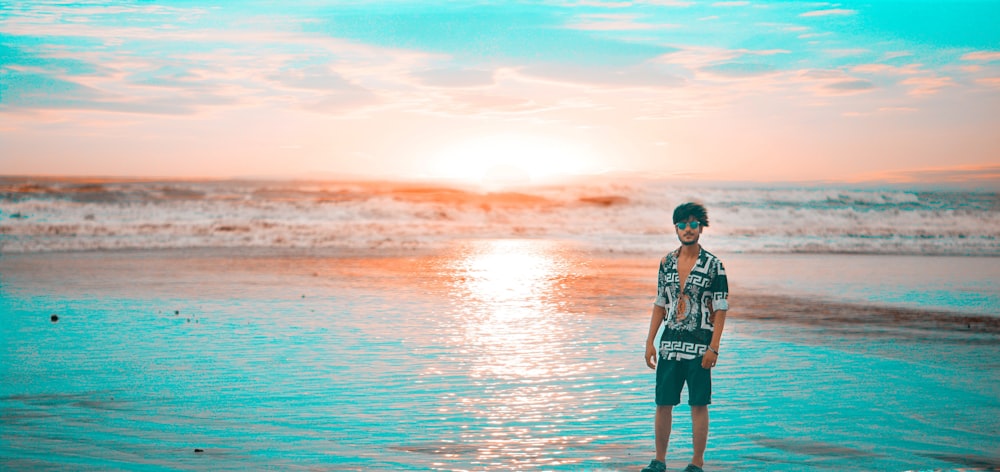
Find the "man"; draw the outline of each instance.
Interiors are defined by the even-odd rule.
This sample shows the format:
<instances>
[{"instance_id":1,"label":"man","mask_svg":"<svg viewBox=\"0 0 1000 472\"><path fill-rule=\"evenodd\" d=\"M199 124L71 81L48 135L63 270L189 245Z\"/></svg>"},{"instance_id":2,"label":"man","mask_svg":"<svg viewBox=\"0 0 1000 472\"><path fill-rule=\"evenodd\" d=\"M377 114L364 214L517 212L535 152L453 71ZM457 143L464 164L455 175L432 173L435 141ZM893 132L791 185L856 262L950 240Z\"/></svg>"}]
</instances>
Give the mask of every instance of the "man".
<instances>
[{"instance_id":1,"label":"man","mask_svg":"<svg viewBox=\"0 0 1000 472\"><path fill-rule=\"evenodd\" d=\"M715 366L719 356L721 338L728 308L728 284L723 264L717 257L701 248L699 241L703 229L708 226L707 210L699 203L683 203L674 210L673 221L681 246L661 259L658 276L657 295L652 312L646 344L645 359L648 366L656 370L655 459L641 472L662 472L666 470L665 460L671 429L673 407L679 404L683 386L687 383L688 401L691 408L694 455L684 472L702 472L709 425L708 406L711 402L711 369ZM657 350L654 337L664 322L664 330Z\"/></svg>"}]
</instances>

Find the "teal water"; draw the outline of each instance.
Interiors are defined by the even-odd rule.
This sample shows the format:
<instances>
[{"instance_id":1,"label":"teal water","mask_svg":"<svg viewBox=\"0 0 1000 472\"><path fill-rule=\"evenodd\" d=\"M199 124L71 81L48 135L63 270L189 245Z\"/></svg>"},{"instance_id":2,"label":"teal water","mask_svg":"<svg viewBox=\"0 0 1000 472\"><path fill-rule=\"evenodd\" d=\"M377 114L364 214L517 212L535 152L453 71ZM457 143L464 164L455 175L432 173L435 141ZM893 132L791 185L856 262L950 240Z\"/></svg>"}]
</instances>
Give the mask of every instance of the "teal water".
<instances>
[{"instance_id":1,"label":"teal water","mask_svg":"<svg viewBox=\"0 0 1000 472\"><path fill-rule=\"evenodd\" d=\"M963 257L851 254L738 254L727 257L727 270L733 273L747 291L773 292L823 300L851 302L868 305L880 305L1000 317L1000 257Z\"/></svg>"},{"instance_id":2,"label":"teal water","mask_svg":"<svg viewBox=\"0 0 1000 472\"><path fill-rule=\"evenodd\" d=\"M77 253L0 257L0 415L0 466L6 470L637 470L652 457L653 375L641 361L649 303L646 275L632 260L598 259L555 241L497 241L466 242L441 253L384 256L306 255L194 252ZM1000 432L1000 337L985 334L898 336L874 331L871 336L829 337L783 323L743 320L734 306L717 371L706 470L989 470L1000 465L996 439ZM679 471L690 456L690 422L683 404L677 411L668 464Z\"/></svg>"}]
</instances>

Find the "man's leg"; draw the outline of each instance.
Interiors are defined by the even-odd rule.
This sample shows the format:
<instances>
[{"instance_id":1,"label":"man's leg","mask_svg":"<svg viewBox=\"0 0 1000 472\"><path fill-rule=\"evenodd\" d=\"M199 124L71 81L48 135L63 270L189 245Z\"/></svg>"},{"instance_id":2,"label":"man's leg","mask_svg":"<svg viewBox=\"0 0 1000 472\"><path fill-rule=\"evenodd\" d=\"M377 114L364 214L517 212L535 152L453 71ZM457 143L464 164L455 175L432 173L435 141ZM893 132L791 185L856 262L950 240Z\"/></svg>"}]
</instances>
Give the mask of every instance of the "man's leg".
<instances>
[{"instance_id":1,"label":"man's leg","mask_svg":"<svg viewBox=\"0 0 1000 472\"><path fill-rule=\"evenodd\" d=\"M658 405L656 409L655 422L654 426L655 432L656 460L664 462L668 447L672 424L672 410L673 406L669 405L663 406Z\"/></svg>"},{"instance_id":2,"label":"man's leg","mask_svg":"<svg viewBox=\"0 0 1000 472\"><path fill-rule=\"evenodd\" d=\"M696 406L692 405L691 409L693 436L693 449L694 451L691 463L699 467L704 467L704 453L706 448L709 424L709 419L708 406L704 405Z\"/></svg>"}]
</instances>

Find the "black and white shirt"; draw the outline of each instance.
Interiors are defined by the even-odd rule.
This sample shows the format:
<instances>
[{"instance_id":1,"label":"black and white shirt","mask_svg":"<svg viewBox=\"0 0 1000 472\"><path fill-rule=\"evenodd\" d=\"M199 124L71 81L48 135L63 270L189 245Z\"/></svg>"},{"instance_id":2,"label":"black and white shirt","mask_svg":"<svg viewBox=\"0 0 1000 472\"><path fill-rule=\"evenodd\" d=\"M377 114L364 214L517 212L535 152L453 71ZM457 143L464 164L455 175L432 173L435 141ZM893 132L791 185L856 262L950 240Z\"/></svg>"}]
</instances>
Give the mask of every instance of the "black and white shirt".
<instances>
[{"instance_id":1,"label":"black and white shirt","mask_svg":"<svg viewBox=\"0 0 1000 472\"><path fill-rule=\"evenodd\" d=\"M728 284L724 266L720 259L704 249L700 249L697 261L687 277L683 291L680 287L678 269L679 249L668 254L661 260L658 275L657 297L654 303L666 309L664 333L661 338L659 351L661 359L670 360L679 360L692 359L703 355L711 341L714 328L711 315L718 310L728 310Z\"/></svg>"}]
</instances>

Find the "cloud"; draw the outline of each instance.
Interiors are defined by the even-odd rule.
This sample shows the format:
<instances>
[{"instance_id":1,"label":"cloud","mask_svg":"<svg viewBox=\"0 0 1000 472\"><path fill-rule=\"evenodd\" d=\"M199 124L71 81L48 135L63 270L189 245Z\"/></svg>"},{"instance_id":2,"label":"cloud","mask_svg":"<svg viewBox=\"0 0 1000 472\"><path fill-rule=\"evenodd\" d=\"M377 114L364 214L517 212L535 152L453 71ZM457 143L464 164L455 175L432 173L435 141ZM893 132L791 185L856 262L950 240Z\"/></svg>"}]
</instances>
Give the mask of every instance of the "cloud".
<instances>
[{"instance_id":1,"label":"cloud","mask_svg":"<svg viewBox=\"0 0 1000 472\"><path fill-rule=\"evenodd\" d=\"M784 49L753 50L745 49L729 49L700 46L687 46L659 56L653 59L652 62L678 66L690 71L695 71L705 68L728 63L743 62L758 62L755 60L742 60L746 56L768 56L791 53Z\"/></svg>"},{"instance_id":2,"label":"cloud","mask_svg":"<svg viewBox=\"0 0 1000 472\"><path fill-rule=\"evenodd\" d=\"M866 80L856 79L852 80L845 80L833 82L823 85L823 88L829 91L837 93L851 93L866 92L875 88L874 84Z\"/></svg>"},{"instance_id":3,"label":"cloud","mask_svg":"<svg viewBox=\"0 0 1000 472\"><path fill-rule=\"evenodd\" d=\"M601 1L598 0L579 0L575 1L570 1L561 3L562 6L569 7L585 7L608 8L627 8L633 6L632 2Z\"/></svg>"},{"instance_id":4,"label":"cloud","mask_svg":"<svg viewBox=\"0 0 1000 472\"><path fill-rule=\"evenodd\" d=\"M976 61L987 62L1000 61L1000 51L978 51L965 54L961 57L961 60L966 61Z\"/></svg>"},{"instance_id":5,"label":"cloud","mask_svg":"<svg viewBox=\"0 0 1000 472\"><path fill-rule=\"evenodd\" d=\"M360 88L348 81L342 76L331 70L328 65L317 65L303 68L289 68L275 73L267 74L266 78L286 88L323 91L356 90Z\"/></svg>"},{"instance_id":6,"label":"cloud","mask_svg":"<svg viewBox=\"0 0 1000 472\"><path fill-rule=\"evenodd\" d=\"M868 92L877 88L873 82L852 76L840 70L832 69L813 69L798 71L795 81L803 83L816 95L823 96L832 96L858 94Z\"/></svg>"},{"instance_id":7,"label":"cloud","mask_svg":"<svg viewBox=\"0 0 1000 472\"><path fill-rule=\"evenodd\" d=\"M845 73L839 70L819 69L812 69L799 72L801 77L809 79L821 80L840 79L847 77Z\"/></svg>"},{"instance_id":8,"label":"cloud","mask_svg":"<svg viewBox=\"0 0 1000 472\"><path fill-rule=\"evenodd\" d=\"M165 65L148 67L143 69L130 71L127 75L126 81L131 84L150 87L163 87L168 88L189 87L198 87L201 76L191 71L186 68L170 64L163 64Z\"/></svg>"},{"instance_id":9,"label":"cloud","mask_svg":"<svg viewBox=\"0 0 1000 472\"><path fill-rule=\"evenodd\" d=\"M199 103L210 101L216 104L232 104L234 100L223 97L188 91L182 94L170 95L147 95L125 94L104 90L75 81L48 74L25 72L8 67L0 73L0 109L15 110L87 110L113 112L164 115L185 115L195 113Z\"/></svg>"},{"instance_id":10,"label":"cloud","mask_svg":"<svg viewBox=\"0 0 1000 472\"><path fill-rule=\"evenodd\" d=\"M906 51L892 51L884 53L883 60L890 60L899 58L904 57L908 57L913 56L913 53Z\"/></svg>"},{"instance_id":11,"label":"cloud","mask_svg":"<svg viewBox=\"0 0 1000 472\"><path fill-rule=\"evenodd\" d=\"M937 93L943 88L955 85L954 81L949 77L929 77L913 77L902 81L901 84L910 87L909 94L917 96L924 95L932 95Z\"/></svg>"},{"instance_id":12,"label":"cloud","mask_svg":"<svg viewBox=\"0 0 1000 472\"><path fill-rule=\"evenodd\" d=\"M746 54L755 55L767 56L783 54L790 54L792 51L785 49L779 49L757 50L750 50L742 49L738 50Z\"/></svg>"},{"instance_id":13,"label":"cloud","mask_svg":"<svg viewBox=\"0 0 1000 472\"><path fill-rule=\"evenodd\" d=\"M729 49L695 46L689 46L677 51L659 56L652 61L661 64L668 65L673 68L674 74L685 78L690 77L696 80L704 79L708 83L714 83L718 86L718 81L737 80L746 83L746 79L777 75L785 73L767 57L787 54L791 52L784 49L764 49L760 50L738 49ZM767 89L773 85L773 81L758 81L758 85Z\"/></svg>"},{"instance_id":14,"label":"cloud","mask_svg":"<svg viewBox=\"0 0 1000 472\"><path fill-rule=\"evenodd\" d=\"M996 88L1000 88L1000 77L987 77L985 78L976 79L976 83L987 86Z\"/></svg>"},{"instance_id":15,"label":"cloud","mask_svg":"<svg viewBox=\"0 0 1000 472\"><path fill-rule=\"evenodd\" d=\"M952 78L938 76L922 68L922 64L911 64L901 67L892 66L883 64L863 64L850 68L852 72L857 73L887 76L903 76L908 77L898 83L908 88L908 94L912 96L932 95L938 93L941 89L957 85ZM980 72L977 70L965 71L972 73Z\"/></svg>"},{"instance_id":16,"label":"cloud","mask_svg":"<svg viewBox=\"0 0 1000 472\"><path fill-rule=\"evenodd\" d=\"M190 115L221 107L265 105L269 102L316 111L335 112L382 103L378 96L361 82L367 81L383 89L413 88L408 71L426 66L432 55L383 48L307 34L231 29L175 29L167 25L151 28L133 27L129 21L103 25L100 21L48 23L35 17L25 16L0 24L0 30L22 40L0 46L3 61L0 71L13 81L0 96L0 103L6 110L89 110L119 113ZM185 17L183 13L168 10L172 18ZM67 10L66 15L79 15L79 10ZM104 47L88 47L97 40ZM148 54L152 46L158 53Z\"/></svg>"},{"instance_id":17,"label":"cloud","mask_svg":"<svg viewBox=\"0 0 1000 472\"><path fill-rule=\"evenodd\" d=\"M775 68L768 64L752 62L729 62L703 67L701 70L722 76L735 78L742 77L748 77L768 74L774 72Z\"/></svg>"},{"instance_id":18,"label":"cloud","mask_svg":"<svg viewBox=\"0 0 1000 472\"><path fill-rule=\"evenodd\" d=\"M438 114L467 116L472 115L489 115L537 113L553 109L559 105L555 103L542 103L527 97L507 95L501 93L491 92L482 93L455 92L449 94L441 100L435 101L431 106L431 111Z\"/></svg>"},{"instance_id":19,"label":"cloud","mask_svg":"<svg viewBox=\"0 0 1000 472\"><path fill-rule=\"evenodd\" d=\"M831 36L834 34L831 32L824 32L820 33L806 33L796 36L800 39L809 39L823 37ZM814 43L817 41L813 41Z\"/></svg>"},{"instance_id":20,"label":"cloud","mask_svg":"<svg viewBox=\"0 0 1000 472\"><path fill-rule=\"evenodd\" d=\"M911 64L901 67L875 63L857 65L851 68L852 72L873 74L890 75L914 75L924 72L920 69L922 64Z\"/></svg>"},{"instance_id":21,"label":"cloud","mask_svg":"<svg viewBox=\"0 0 1000 472\"><path fill-rule=\"evenodd\" d=\"M289 67L278 72L263 75L267 80L272 81L278 90L290 92L289 99L303 109L323 113L341 113L373 105L379 104L380 100L374 92L353 82L331 69L331 65L315 65L301 68Z\"/></svg>"},{"instance_id":22,"label":"cloud","mask_svg":"<svg viewBox=\"0 0 1000 472\"><path fill-rule=\"evenodd\" d=\"M380 103L376 95L368 90L359 88L354 91L349 91L329 93L324 95L317 100L311 101L303 101L301 108L314 112L340 114L344 112Z\"/></svg>"},{"instance_id":23,"label":"cloud","mask_svg":"<svg viewBox=\"0 0 1000 472\"><path fill-rule=\"evenodd\" d=\"M571 29L590 31L635 31L659 29L669 29L676 28L680 25L662 23L658 24L637 21L640 16L636 15L617 14L615 15L601 14L603 15L581 15L578 22L566 24L566 28Z\"/></svg>"},{"instance_id":24,"label":"cloud","mask_svg":"<svg viewBox=\"0 0 1000 472\"><path fill-rule=\"evenodd\" d=\"M798 16L803 17L812 17L835 16L848 16L857 14L857 10L841 9L823 9L821 10L815 10L803 13Z\"/></svg>"},{"instance_id":25,"label":"cloud","mask_svg":"<svg viewBox=\"0 0 1000 472\"><path fill-rule=\"evenodd\" d=\"M479 87L491 85L495 83L494 76L494 72L489 70L457 68L435 68L414 71L413 75L419 79L422 84L431 86L444 87Z\"/></svg>"},{"instance_id":26,"label":"cloud","mask_svg":"<svg viewBox=\"0 0 1000 472\"><path fill-rule=\"evenodd\" d=\"M842 116L849 117L865 117L879 115L892 114L913 113L919 111L919 109L911 107L880 107L875 110L867 112L846 112L842 114Z\"/></svg>"},{"instance_id":27,"label":"cloud","mask_svg":"<svg viewBox=\"0 0 1000 472\"><path fill-rule=\"evenodd\" d=\"M679 26L672 24L654 24L626 21L587 21L569 24L566 28L587 31L634 31L675 28Z\"/></svg>"},{"instance_id":28,"label":"cloud","mask_svg":"<svg viewBox=\"0 0 1000 472\"><path fill-rule=\"evenodd\" d=\"M738 7L751 5L749 1L724 1L722 2L716 2L711 4L712 7Z\"/></svg>"},{"instance_id":29,"label":"cloud","mask_svg":"<svg viewBox=\"0 0 1000 472\"><path fill-rule=\"evenodd\" d=\"M861 48L852 48L848 49L830 49L823 51L827 54L831 56L841 58L846 57L866 55L871 53L871 51L867 49Z\"/></svg>"},{"instance_id":30,"label":"cloud","mask_svg":"<svg viewBox=\"0 0 1000 472\"><path fill-rule=\"evenodd\" d=\"M634 3L639 4L660 6L681 7L686 7L696 4L692 1L670 0L639 0Z\"/></svg>"},{"instance_id":31,"label":"cloud","mask_svg":"<svg viewBox=\"0 0 1000 472\"><path fill-rule=\"evenodd\" d=\"M773 26L781 31L785 32L798 33L802 33L810 30L810 28L806 26L798 25L776 24L761 24L761 26L769 27ZM805 35L804 34L800 34L799 38Z\"/></svg>"},{"instance_id":32,"label":"cloud","mask_svg":"<svg viewBox=\"0 0 1000 472\"><path fill-rule=\"evenodd\" d=\"M572 64L536 64L519 68L520 72L525 75L543 79L584 86L599 86L607 88L624 88L639 87L670 88L679 86L684 84L686 80L674 71L655 62L647 62L637 65L617 68L601 67L591 67Z\"/></svg>"}]
</instances>

